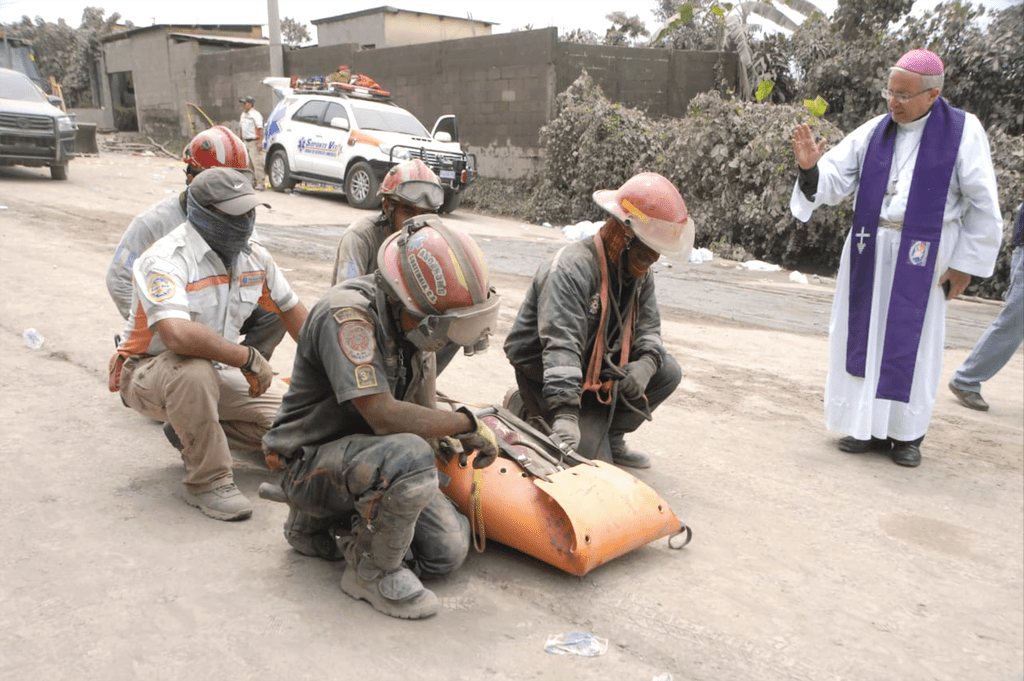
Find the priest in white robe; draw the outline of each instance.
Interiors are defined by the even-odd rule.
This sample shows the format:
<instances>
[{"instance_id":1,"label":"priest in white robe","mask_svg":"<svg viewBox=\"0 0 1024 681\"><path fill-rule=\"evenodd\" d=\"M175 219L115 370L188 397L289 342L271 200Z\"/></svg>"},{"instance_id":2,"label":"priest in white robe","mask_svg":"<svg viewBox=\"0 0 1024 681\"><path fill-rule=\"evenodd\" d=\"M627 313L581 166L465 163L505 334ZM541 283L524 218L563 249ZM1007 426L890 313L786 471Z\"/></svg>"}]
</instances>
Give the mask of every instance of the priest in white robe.
<instances>
[{"instance_id":1,"label":"priest in white robe","mask_svg":"<svg viewBox=\"0 0 1024 681\"><path fill-rule=\"evenodd\" d=\"M987 135L976 116L953 108L940 97L945 72L940 57L921 48L906 53L890 71L888 87L883 93L891 112L864 123L826 153L824 140L816 142L807 124L794 130L793 146L800 173L789 204L793 215L805 223L818 205L835 205L856 192L854 222L844 246L830 322L830 359L825 394L826 428L845 435L837 443L846 452L886 451L897 464L913 467L921 464L920 446L929 426L942 370L947 301L961 294L975 277L992 275L1003 231L996 182Z\"/></svg>"}]
</instances>

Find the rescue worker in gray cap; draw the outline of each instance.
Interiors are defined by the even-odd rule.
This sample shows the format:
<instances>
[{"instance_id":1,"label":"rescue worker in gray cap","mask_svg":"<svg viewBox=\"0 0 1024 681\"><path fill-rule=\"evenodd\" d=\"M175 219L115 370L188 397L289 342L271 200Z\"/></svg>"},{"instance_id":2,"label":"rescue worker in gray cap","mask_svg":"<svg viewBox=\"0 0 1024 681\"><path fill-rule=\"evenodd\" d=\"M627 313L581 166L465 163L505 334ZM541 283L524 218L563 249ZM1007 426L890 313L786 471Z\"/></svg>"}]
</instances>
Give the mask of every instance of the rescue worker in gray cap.
<instances>
[{"instance_id":1,"label":"rescue worker in gray cap","mask_svg":"<svg viewBox=\"0 0 1024 681\"><path fill-rule=\"evenodd\" d=\"M227 167L206 169L192 181L187 191L187 221L154 243L133 264L133 308L117 352L125 360L119 374L111 373L111 389L119 392L124 404L145 416L171 424L187 472L184 481L184 501L218 520L241 520L251 516L252 505L233 483L231 449L262 450L261 440L274 419L286 388L282 381L274 381L270 364L254 347L239 344L240 329L258 305L279 315L289 334L296 340L308 313L265 248L251 239L257 205L262 205L245 174Z\"/></svg>"}]
</instances>

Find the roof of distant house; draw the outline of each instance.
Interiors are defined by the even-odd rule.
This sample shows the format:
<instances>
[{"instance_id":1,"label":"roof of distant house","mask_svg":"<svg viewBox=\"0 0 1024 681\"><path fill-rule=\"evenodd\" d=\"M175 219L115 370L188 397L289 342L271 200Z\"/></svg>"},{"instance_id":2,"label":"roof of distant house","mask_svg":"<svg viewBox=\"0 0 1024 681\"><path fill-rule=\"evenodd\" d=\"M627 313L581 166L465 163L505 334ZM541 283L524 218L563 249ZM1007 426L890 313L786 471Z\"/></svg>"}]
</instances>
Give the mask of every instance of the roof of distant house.
<instances>
[{"instance_id":1,"label":"roof of distant house","mask_svg":"<svg viewBox=\"0 0 1024 681\"><path fill-rule=\"evenodd\" d=\"M352 19L358 17L384 13L396 14L401 13L423 16L428 16L437 17L443 19L451 19L482 24L489 26L498 25L496 22L491 22L465 17L458 17L411 10L405 10L390 6L382 6L380 7L324 18L312 20L310 23L317 25L323 23Z\"/></svg>"},{"instance_id":2,"label":"roof of distant house","mask_svg":"<svg viewBox=\"0 0 1024 681\"><path fill-rule=\"evenodd\" d=\"M160 31L179 39L187 39L210 43L223 43L251 45L265 45L269 42L267 38L262 37L262 27L258 25L227 25L155 24L150 26L139 27L105 37L101 41L105 43L133 37L142 33L154 31ZM204 31L199 33L193 31Z\"/></svg>"}]
</instances>

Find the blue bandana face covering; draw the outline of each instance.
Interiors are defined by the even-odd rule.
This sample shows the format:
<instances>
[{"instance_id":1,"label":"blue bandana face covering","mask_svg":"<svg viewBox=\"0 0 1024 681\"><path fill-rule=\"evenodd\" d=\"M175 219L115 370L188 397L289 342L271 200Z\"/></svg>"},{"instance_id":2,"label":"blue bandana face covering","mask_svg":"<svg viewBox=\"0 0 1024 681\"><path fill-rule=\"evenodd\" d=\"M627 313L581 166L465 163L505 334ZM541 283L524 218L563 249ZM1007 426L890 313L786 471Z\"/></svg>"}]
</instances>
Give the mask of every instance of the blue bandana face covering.
<instances>
[{"instance_id":1,"label":"blue bandana face covering","mask_svg":"<svg viewBox=\"0 0 1024 681\"><path fill-rule=\"evenodd\" d=\"M254 214L232 216L214 211L199 204L188 191L187 204L188 220L210 247L220 257L226 268L230 269L239 253L245 250L254 227L255 218Z\"/></svg>"}]
</instances>

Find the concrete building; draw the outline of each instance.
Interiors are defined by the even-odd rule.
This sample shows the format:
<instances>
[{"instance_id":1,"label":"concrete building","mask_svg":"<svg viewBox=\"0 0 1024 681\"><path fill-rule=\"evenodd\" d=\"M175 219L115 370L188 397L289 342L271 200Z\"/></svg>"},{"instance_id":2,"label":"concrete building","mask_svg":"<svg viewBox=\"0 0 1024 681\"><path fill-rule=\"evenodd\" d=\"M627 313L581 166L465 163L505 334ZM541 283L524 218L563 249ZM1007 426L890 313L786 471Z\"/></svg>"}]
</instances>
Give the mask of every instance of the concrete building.
<instances>
[{"instance_id":1,"label":"concrete building","mask_svg":"<svg viewBox=\"0 0 1024 681\"><path fill-rule=\"evenodd\" d=\"M317 41L319 46L347 44L356 44L362 49L393 47L491 35L492 22L398 9L390 6L374 8L311 21L317 30Z\"/></svg>"},{"instance_id":2,"label":"concrete building","mask_svg":"<svg viewBox=\"0 0 1024 681\"><path fill-rule=\"evenodd\" d=\"M269 42L262 34L262 27L253 25L156 25L130 30L105 38L101 74L100 93L101 108L90 112L100 128L135 129L145 132L160 130L174 132L182 136L190 135L189 115L199 115L189 103L200 105L201 96L196 90L196 71L202 56L249 47L267 47Z\"/></svg>"}]
</instances>

